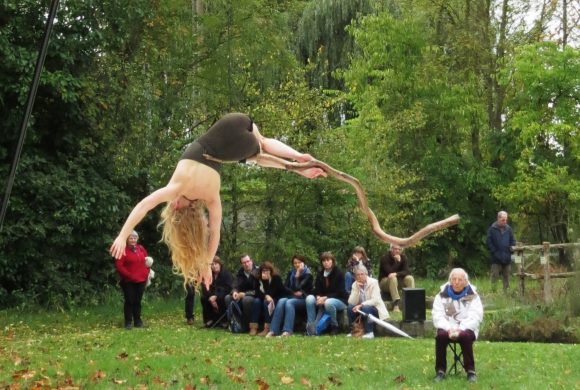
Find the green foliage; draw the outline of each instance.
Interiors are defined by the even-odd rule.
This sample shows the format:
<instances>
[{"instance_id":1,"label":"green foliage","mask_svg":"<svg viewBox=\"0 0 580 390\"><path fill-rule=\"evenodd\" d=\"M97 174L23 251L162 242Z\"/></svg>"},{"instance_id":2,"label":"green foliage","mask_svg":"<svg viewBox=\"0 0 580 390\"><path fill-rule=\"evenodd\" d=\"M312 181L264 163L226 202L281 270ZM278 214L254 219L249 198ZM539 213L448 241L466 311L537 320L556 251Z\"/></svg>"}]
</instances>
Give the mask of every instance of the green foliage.
<instances>
[{"instance_id":1,"label":"green foliage","mask_svg":"<svg viewBox=\"0 0 580 390\"><path fill-rule=\"evenodd\" d=\"M487 274L486 229L500 208L510 211L518 240L534 242L539 240L574 241L578 233L578 50L546 44L522 45L538 36L515 26L506 30L491 11L498 2L366 0L282 1L249 0L231 1L89 1L71 0L61 3L0 243L0 306L24 305L32 300L58 308L100 298L96 293L117 280L107 248L135 202L166 183L183 148L226 111L249 112L266 136L278 138L359 179L385 232L404 237L433 221L459 212L461 225L433 235L407 251L416 274L436 277L452 266L463 266L472 274ZM319 252L332 250L341 264L356 244L364 246L375 263L389 248L374 237L350 187L332 180L308 181L291 173L229 164L222 171L224 217L220 255L235 269L240 252L250 252L257 261L272 260L281 269L288 269L292 253L304 253L315 266ZM13 0L0 2L0 175L7 178L49 1ZM142 242L155 259L159 278L152 289L162 297L180 289L180 281L172 273L167 249L158 243L157 212L150 213L138 227ZM517 19L518 7L508 9L508 18Z\"/></svg>"},{"instance_id":2,"label":"green foliage","mask_svg":"<svg viewBox=\"0 0 580 390\"><path fill-rule=\"evenodd\" d=\"M569 48L561 50L552 42L521 47L506 68L503 81L513 87L507 102L509 113L506 130L515 135L520 154L515 162L516 173L507 189L495 188L494 195L499 199L514 206L517 210L522 221L539 221L539 238L557 242L568 242L578 237L574 232L570 238L569 233L577 229L580 216L578 212L580 203L580 141L578 135L578 123L580 95L578 88L580 81L580 56L577 50Z\"/></svg>"}]
</instances>

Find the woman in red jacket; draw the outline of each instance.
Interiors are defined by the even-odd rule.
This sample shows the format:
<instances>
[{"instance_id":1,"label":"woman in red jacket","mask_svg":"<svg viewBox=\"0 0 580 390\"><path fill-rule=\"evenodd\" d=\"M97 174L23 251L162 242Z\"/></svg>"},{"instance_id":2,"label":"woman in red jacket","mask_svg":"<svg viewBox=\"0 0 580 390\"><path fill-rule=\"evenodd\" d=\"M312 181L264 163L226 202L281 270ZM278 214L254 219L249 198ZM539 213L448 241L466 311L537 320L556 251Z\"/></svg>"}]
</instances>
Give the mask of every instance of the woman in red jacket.
<instances>
[{"instance_id":1,"label":"woman in red jacket","mask_svg":"<svg viewBox=\"0 0 580 390\"><path fill-rule=\"evenodd\" d=\"M128 237L124 253L116 262L116 268L120 275L121 279L120 283L124 296L124 312L125 328L130 330L133 326L139 328L143 326L141 318L141 303L145 287L148 277L150 269L145 265L145 257L148 256L145 248L137 243L139 237L136 231L132 231Z\"/></svg>"}]
</instances>

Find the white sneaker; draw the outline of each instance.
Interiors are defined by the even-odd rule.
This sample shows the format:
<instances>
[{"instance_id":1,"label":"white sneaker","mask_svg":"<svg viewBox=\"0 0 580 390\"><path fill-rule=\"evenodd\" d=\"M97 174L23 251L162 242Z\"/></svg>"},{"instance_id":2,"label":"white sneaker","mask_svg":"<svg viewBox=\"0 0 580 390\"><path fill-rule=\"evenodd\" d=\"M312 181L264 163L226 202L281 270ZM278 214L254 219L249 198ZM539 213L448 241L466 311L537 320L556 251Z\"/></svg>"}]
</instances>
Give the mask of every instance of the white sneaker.
<instances>
[{"instance_id":1,"label":"white sneaker","mask_svg":"<svg viewBox=\"0 0 580 390\"><path fill-rule=\"evenodd\" d=\"M274 332L271 331L267 333L265 337L269 337L267 338L273 337L275 336Z\"/></svg>"},{"instance_id":2,"label":"white sneaker","mask_svg":"<svg viewBox=\"0 0 580 390\"><path fill-rule=\"evenodd\" d=\"M370 332L365 334L361 337L364 339L373 339L375 337L373 332Z\"/></svg>"},{"instance_id":3,"label":"white sneaker","mask_svg":"<svg viewBox=\"0 0 580 390\"><path fill-rule=\"evenodd\" d=\"M348 337L352 337L352 333L349 333L345 336Z\"/></svg>"}]
</instances>

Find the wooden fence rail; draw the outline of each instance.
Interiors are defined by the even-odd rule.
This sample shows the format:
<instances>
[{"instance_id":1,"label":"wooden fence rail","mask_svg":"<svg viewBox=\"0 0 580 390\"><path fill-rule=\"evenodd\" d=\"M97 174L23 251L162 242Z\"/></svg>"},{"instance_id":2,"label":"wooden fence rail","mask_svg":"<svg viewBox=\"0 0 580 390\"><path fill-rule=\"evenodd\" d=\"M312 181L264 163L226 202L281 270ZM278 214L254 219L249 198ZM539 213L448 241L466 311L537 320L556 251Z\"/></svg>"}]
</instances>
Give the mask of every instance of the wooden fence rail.
<instances>
[{"instance_id":1,"label":"wooden fence rail","mask_svg":"<svg viewBox=\"0 0 580 390\"><path fill-rule=\"evenodd\" d=\"M522 298L524 297L525 289L525 279L529 278L533 280L538 280L543 278L544 284L543 294L545 303L550 305L553 301L550 278L566 278L575 276L576 272L550 273L550 249L558 249L573 248L580 249L580 243L562 243L552 244L545 242L541 245L524 245L519 242L512 248L514 254L513 261L518 266L518 271L515 275L519 277L519 291ZM540 251L540 264L544 265L544 270L543 274L534 274L526 272L526 269L530 267L535 261L529 263L526 268L524 257L524 251L531 251L533 252Z\"/></svg>"}]
</instances>

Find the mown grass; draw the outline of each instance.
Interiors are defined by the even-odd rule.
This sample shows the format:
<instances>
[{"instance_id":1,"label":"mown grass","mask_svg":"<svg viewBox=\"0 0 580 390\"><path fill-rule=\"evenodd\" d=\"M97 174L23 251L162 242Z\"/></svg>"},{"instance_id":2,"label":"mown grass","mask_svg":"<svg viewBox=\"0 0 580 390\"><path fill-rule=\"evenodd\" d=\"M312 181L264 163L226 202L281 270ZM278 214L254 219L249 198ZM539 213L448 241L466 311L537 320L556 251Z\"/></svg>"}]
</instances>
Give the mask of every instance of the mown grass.
<instances>
[{"instance_id":1,"label":"mown grass","mask_svg":"<svg viewBox=\"0 0 580 390\"><path fill-rule=\"evenodd\" d=\"M0 351L0 386L6 388L88 388L92 389L197 388L223 389L252 388L376 389L383 388L419 389L424 388L461 389L468 388L464 373L449 377L441 384L433 384L434 343L432 339L405 340L398 338L385 337L372 340L348 339L344 336L308 338L302 336L268 339L230 334L224 331L199 329L184 324L181 298L164 300L156 299L145 300L144 312L147 328L127 331L121 327L121 304L114 301L100 307L62 312L39 312L0 311L2 333ZM475 389L565 389L580 388L580 374L578 368L580 348L573 344L500 343L480 341L476 343L476 362L479 379L477 384L468 386Z\"/></svg>"}]
</instances>

